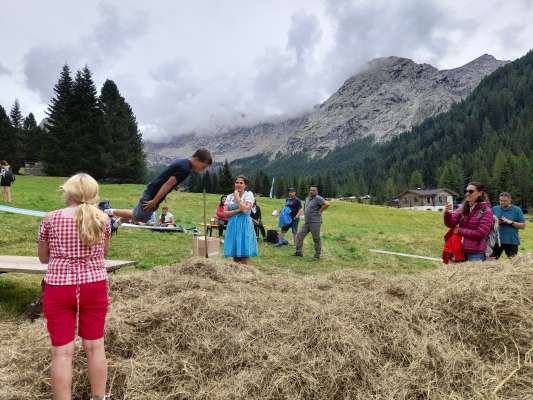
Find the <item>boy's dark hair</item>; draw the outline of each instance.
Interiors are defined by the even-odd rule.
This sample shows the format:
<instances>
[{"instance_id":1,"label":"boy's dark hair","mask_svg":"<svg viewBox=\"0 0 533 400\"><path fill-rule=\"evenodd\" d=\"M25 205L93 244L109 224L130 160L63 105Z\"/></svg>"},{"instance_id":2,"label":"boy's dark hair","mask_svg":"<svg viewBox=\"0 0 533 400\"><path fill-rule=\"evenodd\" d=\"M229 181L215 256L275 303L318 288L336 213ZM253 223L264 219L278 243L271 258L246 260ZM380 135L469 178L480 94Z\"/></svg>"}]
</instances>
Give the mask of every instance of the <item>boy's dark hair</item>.
<instances>
[{"instance_id":1,"label":"boy's dark hair","mask_svg":"<svg viewBox=\"0 0 533 400\"><path fill-rule=\"evenodd\" d=\"M210 152L206 149L203 148L201 149L196 150L192 157L197 159L199 161L205 163L209 165L212 165L213 161Z\"/></svg>"}]
</instances>

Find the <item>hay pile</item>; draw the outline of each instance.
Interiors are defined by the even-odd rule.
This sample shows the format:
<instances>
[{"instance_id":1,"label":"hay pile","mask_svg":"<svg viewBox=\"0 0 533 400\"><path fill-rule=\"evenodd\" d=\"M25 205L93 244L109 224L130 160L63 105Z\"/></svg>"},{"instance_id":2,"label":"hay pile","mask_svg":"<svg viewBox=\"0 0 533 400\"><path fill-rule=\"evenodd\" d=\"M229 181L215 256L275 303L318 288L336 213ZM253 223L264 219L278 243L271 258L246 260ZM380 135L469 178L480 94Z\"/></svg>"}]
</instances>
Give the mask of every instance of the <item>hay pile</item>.
<instances>
[{"instance_id":1,"label":"hay pile","mask_svg":"<svg viewBox=\"0 0 533 400\"><path fill-rule=\"evenodd\" d=\"M512 262L444 268L438 271L411 276L391 277L354 272L343 272L311 277L291 276L266 276L249 268L217 262L194 259L172 268L161 268L145 273L125 274L111 277L112 306L107 327L107 353L110 361L109 382L114 399L453 399L533 399L533 259L521 258ZM50 399L48 341L43 323L0 323L0 399ZM75 392L77 399L87 399L88 383L79 371L85 368L83 357L78 357Z\"/></svg>"}]
</instances>

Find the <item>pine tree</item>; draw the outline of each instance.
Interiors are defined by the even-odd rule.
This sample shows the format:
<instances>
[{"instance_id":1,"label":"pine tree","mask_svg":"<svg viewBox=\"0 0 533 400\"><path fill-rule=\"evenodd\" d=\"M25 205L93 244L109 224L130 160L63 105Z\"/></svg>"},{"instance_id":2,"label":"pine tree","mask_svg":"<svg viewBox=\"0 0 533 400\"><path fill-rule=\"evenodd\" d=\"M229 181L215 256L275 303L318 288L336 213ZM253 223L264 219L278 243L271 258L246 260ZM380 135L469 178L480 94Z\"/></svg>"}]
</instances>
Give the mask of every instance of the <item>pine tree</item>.
<instances>
[{"instance_id":1,"label":"pine tree","mask_svg":"<svg viewBox=\"0 0 533 400\"><path fill-rule=\"evenodd\" d=\"M416 170L411 173L411 174L408 185L410 190L411 189L415 189L424 188L424 184L422 175L420 171Z\"/></svg>"},{"instance_id":2,"label":"pine tree","mask_svg":"<svg viewBox=\"0 0 533 400\"><path fill-rule=\"evenodd\" d=\"M297 194L298 198L303 199L304 199L307 197L309 188L308 184L305 178L301 178L299 182L299 184L297 188Z\"/></svg>"},{"instance_id":3,"label":"pine tree","mask_svg":"<svg viewBox=\"0 0 533 400\"><path fill-rule=\"evenodd\" d=\"M528 208L531 200L532 182L531 164L523 152L519 157L515 157L513 161L513 173L512 178L513 198L515 198L515 202L523 208Z\"/></svg>"},{"instance_id":4,"label":"pine tree","mask_svg":"<svg viewBox=\"0 0 533 400\"><path fill-rule=\"evenodd\" d=\"M492 188L495 192L512 191L512 167L511 154L504 150L499 150L496 155L493 166L492 176L492 180L491 184Z\"/></svg>"},{"instance_id":5,"label":"pine tree","mask_svg":"<svg viewBox=\"0 0 533 400\"><path fill-rule=\"evenodd\" d=\"M465 183L464 174L460 162L456 158L452 158L452 159L445 163L440 174L438 182L438 186L442 188L446 188L456 192L461 193Z\"/></svg>"},{"instance_id":6,"label":"pine tree","mask_svg":"<svg viewBox=\"0 0 533 400\"><path fill-rule=\"evenodd\" d=\"M265 196L269 196L270 192L271 184L271 178L265 174L262 178L262 187L264 191L263 195Z\"/></svg>"},{"instance_id":7,"label":"pine tree","mask_svg":"<svg viewBox=\"0 0 533 400\"><path fill-rule=\"evenodd\" d=\"M27 117L24 119L23 124L23 129L29 131L27 130L31 130L37 128L37 124L34 116L33 113L29 113Z\"/></svg>"},{"instance_id":8,"label":"pine tree","mask_svg":"<svg viewBox=\"0 0 533 400\"><path fill-rule=\"evenodd\" d=\"M399 193L393 178L389 178L384 182L383 193L385 202L388 203L393 199L397 197Z\"/></svg>"},{"instance_id":9,"label":"pine tree","mask_svg":"<svg viewBox=\"0 0 533 400\"><path fill-rule=\"evenodd\" d=\"M64 65L60 74L59 79L54 88L54 96L52 99L47 111L47 120L45 126L47 131L42 152L42 160L45 165L45 170L49 175L64 176L69 174L69 163L71 159L69 152L70 142L75 140L70 134L70 115L72 107L72 91L73 83L68 65Z\"/></svg>"},{"instance_id":10,"label":"pine tree","mask_svg":"<svg viewBox=\"0 0 533 400\"><path fill-rule=\"evenodd\" d=\"M225 194L229 194L234 192L234 179L227 160L225 161L219 175L219 184L221 193Z\"/></svg>"},{"instance_id":11,"label":"pine tree","mask_svg":"<svg viewBox=\"0 0 533 400\"><path fill-rule=\"evenodd\" d=\"M213 193L211 183L212 183L211 178L211 176L208 170L207 170L203 173L202 180L202 193L204 189L205 189L207 193Z\"/></svg>"},{"instance_id":12,"label":"pine tree","mask_svg":"<svg viewBox=\"0 0 533 400\"><path fill-rule=\"evenodd\" d=\"M212 174L212 181L211 183L212 193L216 193L216 194L220 193L220 190L218 172L217 174L216 172Z\"/></svg>"},{"instance_id":13,"label":"pine tree","mask_svg":"<svg viewBox=\"0 0 533 400\"><path fill-rule=\"evenodd\" d=\"M69 116L70 124L68 127L69 136L72 138L72 142L68 144L67 163L66 165L67 173L70 174L80 171L86 172L98 179L104 178L109 160L107 154L109 143L105 135L103 125L103 115L100 108L96 90L90 71L87 66L82 70L77 72L72 89L72 110Z\"/></svg>"},{"instance_id":14,"label":"pine tree","mask_svg":"<svg viewBox=\"0 0 533 400\"><path fill-rule=\"evenodd\" d=\"M21 138L22 140L22 153L25 161L39 161L42 157L42 151L44 143L44 131L39 127L38 127L34 116L31 112L24 120Z\"/></svg>"},{"instance_id":15,"label":"pine tree","mask_svg":"<svg viewBox=\"0 0 533 400\"><path fill-rule=\"evenodd\" d=\"M276 198L284 198L287 192L287 187L285 179L283 176L281 176L276 178L274 194Z\"/></svg>"},{"instance_id":16,"label":"pine tree","mask_svg":"<svg viewBox=\"0 0 533 400\"><path fill-rule=\"evenodd\" d=\"M14 128L12 127L10 119L7 114L4 108L0 104L0 160L7 160L10 164L13 163L14 150L17 146L16 139L14 132Z\"/></svg>"},{"instance_id":17,"label":"pine tree","mask_svg":"<svg viewBox=\"0 0 533 400\"><path fill-rule=\"evenodd\" d=\"M11 123L14 128L18 130L22 129L23 125L23 117L21 112L20 105L18 99L16 99L12 108L10 112L10 117Z\"/></svg>"},{"instance_id":18,"label":"pine tree","mask_svg":"<svg viewBox=\"0 0 533 400\"><path fill-rule=\"evenodd\" d=\"M99 100L99 105L103 115L104 140L106 152L104 161L106 168L104 176L122 181L141 182L145 174L146 169L142 141L142 136L138 129L136 119L130 106L121 95L115 83L110 80L106 80L101 90L101 94Z\"/></svg>"}]
</instances>

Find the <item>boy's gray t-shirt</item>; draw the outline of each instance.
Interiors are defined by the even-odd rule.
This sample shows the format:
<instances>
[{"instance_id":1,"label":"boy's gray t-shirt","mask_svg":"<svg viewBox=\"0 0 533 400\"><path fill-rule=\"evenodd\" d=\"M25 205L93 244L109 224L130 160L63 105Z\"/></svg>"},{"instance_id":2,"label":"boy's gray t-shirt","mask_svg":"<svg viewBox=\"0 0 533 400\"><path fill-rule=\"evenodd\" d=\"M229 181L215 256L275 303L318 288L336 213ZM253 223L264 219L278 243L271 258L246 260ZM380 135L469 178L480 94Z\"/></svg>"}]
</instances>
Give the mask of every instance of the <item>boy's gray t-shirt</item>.
<instances>
[{"instance_id":1,"label":"boy's gray t-shirt","mask_svg":"<svg viewBox=\"0 0 533 400\"><path fill-rule=\"evenodd\" d=\"M318 195L313 198L307 197L305 201L305 223L322 223L322 216L319 211L322 206L325 202L324 198Z\"/></svg>"}]
</instances>

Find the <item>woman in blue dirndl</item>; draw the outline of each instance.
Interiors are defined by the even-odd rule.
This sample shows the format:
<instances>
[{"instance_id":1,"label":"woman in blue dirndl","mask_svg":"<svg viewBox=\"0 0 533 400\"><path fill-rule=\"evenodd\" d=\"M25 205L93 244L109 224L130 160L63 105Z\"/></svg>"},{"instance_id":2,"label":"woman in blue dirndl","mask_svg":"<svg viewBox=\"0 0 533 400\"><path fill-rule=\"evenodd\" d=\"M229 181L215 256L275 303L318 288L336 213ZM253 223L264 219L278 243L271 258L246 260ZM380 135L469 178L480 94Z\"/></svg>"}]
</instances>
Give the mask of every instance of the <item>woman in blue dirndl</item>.
<instances>
[{"instance_id":1,"label":"woman in blue dirndl","mask_svg":"<svg viewBox=\"0 0 533 400\"><path fill-rule=\"evenodd\" d=\"M254 199L253 193L246 190L249 182L247 178L241 175L236 177L235 182L235 189L234 193L227 196L224 209L224 213L229 219L224 244L224 256L233 258L236 262L248 264L250 257L256 257L258 253L257 239L250 214Z\"/></svg>"}]
</instances>

